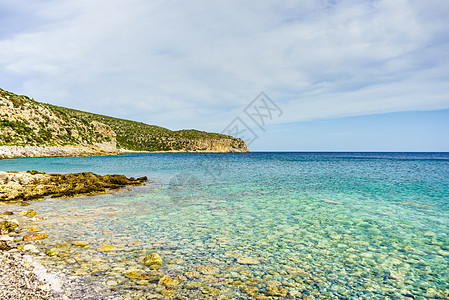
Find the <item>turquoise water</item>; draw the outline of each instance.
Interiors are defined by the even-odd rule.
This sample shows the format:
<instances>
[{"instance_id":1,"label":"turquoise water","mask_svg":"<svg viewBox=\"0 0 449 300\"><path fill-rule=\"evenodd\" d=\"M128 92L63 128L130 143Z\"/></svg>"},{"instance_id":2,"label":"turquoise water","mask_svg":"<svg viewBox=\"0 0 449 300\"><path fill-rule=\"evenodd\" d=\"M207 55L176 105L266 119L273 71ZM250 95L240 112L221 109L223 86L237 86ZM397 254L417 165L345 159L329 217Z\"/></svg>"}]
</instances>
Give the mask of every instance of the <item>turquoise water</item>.
<instances>
[{"instance_id":1,"label":"turquoise water","mask_svg":"<svg viewBox=\"0 0 449 300\"><path fill-rule=\"evenodd\" d=\"M98 291L112 296L149 297L153 294L183 295L189 298L224 298L247 299L265 296L317 299L402 299L449 298L449 153L259 153L237 154L168 154L157 153L99 157L2 160L0 164L2 170L36 170L48 172L73 172L118 173L130 176L148 176L151 181L146 186L94 196L31 202L29 206L48 218L38 225L50 236L39 248L59 252L57 256L41 256L40 260L51 270L60 270L75 278L95 279ZM143 256L153 252L159 253L165 261L158 272L180 281L173 287L157 284L143 278L130 278L129 272L152 272L139 261ZM95 250L104 245L115 245L120 251L102 252ZM85 240L91 242L87 247L69 246L72 240ZM239 258L251 258L255 264L241 264Z\"/></svg>"}]
</instances>

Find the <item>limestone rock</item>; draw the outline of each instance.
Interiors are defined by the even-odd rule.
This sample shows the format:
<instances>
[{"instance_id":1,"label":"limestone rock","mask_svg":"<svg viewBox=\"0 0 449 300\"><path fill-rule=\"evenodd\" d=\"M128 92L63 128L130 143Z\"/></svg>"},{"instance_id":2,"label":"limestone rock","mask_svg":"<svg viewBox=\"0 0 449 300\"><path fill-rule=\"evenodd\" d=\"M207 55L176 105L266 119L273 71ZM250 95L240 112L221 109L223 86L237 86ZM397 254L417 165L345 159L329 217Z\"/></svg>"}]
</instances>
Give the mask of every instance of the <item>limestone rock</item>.
<instances>
[{"instance_id":1,"label":"limestone rock","mask_svg":"<svg viewBox=\"0 0 449 300\"><path fill-rule=\"evenodd\" d=\"M179 283L179 281L168 276L164 276L160 278L159 283L160 284L161 284L168 288L172 288L176 287Z\"/></svg>"},{"instance_id":2,"label":"limestone rock","mask_svg":"<svg viewBox=\"0 0 449 300\"><path fill-rule=\"evenodd\" d=\"M237 262L241 264L252 265L259 264L260 262L259 260L250 258L239 258L238 257Z\"/></svg>"},{"instance_id":3,"label":"limestone rock","mask_svg":"<svg viewBox=\"0 0 449 300\"><path fill-rule=\"evenodd\" d=\"M147 266L160 265L162 264L162 259L159 254L155 253L152 253L152 254L145 256L143 260L143 264Z\"/></svg>"},{"instance_id":4,"label":"limestone rock","mask_svg":"<svg viewBox=\"0 0 449 300\"><path fill-rule=\"evenodd\" d=\"M44 233L35 233L30 235L26 235L23 237L23 241L33 241L47 238L47 235Z\"/></svg>"},{"instance_id":5,"label":"limestone rock","mask_svg":"<svg viewBox=\"0 0 449 300\"><path fill-rule=\"evenodd\" d=\"M73 241L72 244L78 246L86 246L90 244L88 241Z\"/></svg>"},{"instance_id":6,"label":"limestone rock","mask_svg":"<svg viewBox=\"0 0 449 300\"><path fill-rule=\"evenodd\" d=\"M169 261L169 264L182 264L186 261L184 259L178 258L177 259L173 259Z\"/></svg>"},{"instance_id":7,"label":"limestone rock","mask_svg":"<svg viewBox=\"0 0 449 300\"><path fill-rule=\"evenodd\" d=\"M38 253L39 251L36 246L35 246L31 244L27 244L25 245L24 245L23 249L24 251L28 251L34 253Z\"/></svg>"},{"instance_id":8,"label":"limestone rock","mask_svg":"<svg viewBox=\"0 0 449 300\"><path fill-rule=\"evenodd\" d=\"M6 251L8 251L13 248L9 246L6 241L0 241L0 251L4 250Z\"/></svg>"},{"instance_id":9,"label":"limestone rock","mask_svg":"<svg viewBox=\"0 0 449 300\"><path fill-rule=\"evenodd\" d=\"M29 232L36 232L41 231L41 229L35 226L30 226L28 229Z\"/></svg>"},{"instance_id":10,"label":"limestone rock","mask_svg":"<svg viewBox=\"0 0 449 300\"><path fill-rule=\"evenodd\" d=\"M18 223L10 221L3 221L1 222L0 223L0 234L6 234L13 231L17 228L19 227Z\"/></svg>"},{"instance_id":11,"label":"limestone rock","mask_svg":"<svg viewBox=\"0 0 449 300\"><path fill-rule=\"evenodd\" d=\"M97 249L97 251L101 252L116 251L118 250L117 247L110 245L106 245L104 246L103 246Z\"/></svg>"},{"instance_id":12,"label":"limestone rock","mask_svg":"<svg viewBox=\"0 0 449 300\"><path fill-rule=\"evenodd\" d=\"M147 181L147 177L133 178L129 178L123 175L98 175L91 172L60 174L48 174L35 171L21 172L14 172L10 171L6 173L9 179L13 178L17 181L9 181L5 184L0 184L0 201L27 201L42 198L46 196L61 197L72 197L78 195L86 195L105 192L108 189L117 189L128 186L139 185ZM33 209L19 213L22 215L33 218L37 215ZM29 180L22 184L18 182L24 182L20 179L31 176L33 180Z\"/></svg>"},{"instance_id":13,"label":"limestone rock","mask_svg":"<svg viewBox=\"0 0 449 300\"><path fill-rule=\"evenodd\" d=\"M36 215L36 211L32 209L31 209L27 211L25 215L27 217L35 217Z\"/></svg>"},{"instance_id":14,"label":"limestone rock","mask_svg":"<svg viewBox=\"0 0 449 300\"><path fill-rule=\"evenodd\" d=\"M198 266L197 269L199 272L205 275L215 275L219 273L219 269L217 267L213 266L209 265L211 266Z\"/></svg>"},{"instance_id":15,"label":"limestone rock","mask_svg":"<svg viewBox=\"0 0 449 300\"><path fill-rule=\"evenodd\" d=\"M266 294L270 296L282 297L286 297L287 293L288 293L287 289L282 288L277 286L269 285L268 285L266 290Z\"/></svg>"}]
</instances>

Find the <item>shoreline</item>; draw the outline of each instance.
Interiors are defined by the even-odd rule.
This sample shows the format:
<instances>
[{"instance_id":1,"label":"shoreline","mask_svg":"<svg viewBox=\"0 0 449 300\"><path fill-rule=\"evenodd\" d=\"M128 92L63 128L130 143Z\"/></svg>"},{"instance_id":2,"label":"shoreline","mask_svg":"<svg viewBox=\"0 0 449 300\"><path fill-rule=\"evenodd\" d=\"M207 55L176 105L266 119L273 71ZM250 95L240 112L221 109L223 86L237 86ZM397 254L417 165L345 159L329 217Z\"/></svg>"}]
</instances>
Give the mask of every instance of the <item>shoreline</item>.
<instances>
[{"instance_id":1,"label":"shoreline","mask_svg":"<svg viewBox=\"0 0 449 300\"><path fill-rule=\"evenodd\" d=\"M33 171L23 172L11 171L5 172L0 170L0 232L0 299L70 299L68 295L80 300L88 289L92 296L97 292L88 286L82 286L78 283L71 282L63 275L48 272L46 268L37 260L30 255L49 255L40 249L41 240L48 238L37 225L48 218L38 215L34 209L18 212L3 209L11 205L26 205L28 200L36 200L48 197L55 197L62 198L103 193L108 189L115 190L129 186L144 185L148 177L134 178L129 178L123 175L98 175L90 172L61 174L47 174L43 172Z\"/></svg>"},{"instance_id":2,"label":"shoreline","mask_svg":"<svg viewBox=\"0 0 449 300\"><path fill-rule=\"evenodd\" d=\"M203 150L178 150L158 151L144 151L130 150L120 149L121 153L118 155L122 154L133 153L225 153L251 153L248 151L223 151Z\"/></svg>"},{"instance_id":3,"label":"shoreline","mask_svg":"<svg viewBox=\"0 0 449 300\"><path fill-rule=\"evenodd\" d=\"M41 158L64 157L89 157L113 155L120 155L132 153L250 153L250 151L245 151L235 150L230 151L202 150L179 150L157 151L143 151L123 149L117 149L109 147L95 146L88 145L90 146L0 146L0 160L6 159L29 158Z\"/></svg>"},{"instance_id":4,"label":"shoreline","mask_svg":"<svg viewBox=\"0 0 449 300\"><path fill-rule=\"evenodd\" d=\"M18 252L0 251L0 279L0 299L69 299L63 293L61 289L62 281L54 274L48 274L43 266L38 263L28 254Z\"/></svg>"},{"instance_id":5,"label":"shoreline","mask_svg":"<svg viewBox=\"0 0 449 300\"><path fill-rule=\"evenodd\" d=\"M124 153L121 151L111 147L103 145L81 145L79 146L0 146L0 160L4 159L27 158L35 158L58 157L66 157L89 156L95 156L116 155Z\"/></svg>"},{"instance_id":6,"label":"shoreline","mask_svg":"<svg viewBox=\"0 0 449 300\"><path fill-rule=\"evenodd\" d=\"M57 300L80 299L88 296L88 299L121 299L118 294L109 293L109 297L104 297L101 291L97 291L93 286L93 282L83 279L75 282L69 275L59 271L50 271L41 261L43 257L50 254L42 248L45 243L42 241L48 237L37 226L45 226L46 217L38 214L33 209L20 211L19 207L12 207L13 204L0 202L0 223L0 228L2 231L0 237L0 299L34 299ZM12 224L18 225L13 230L10 225ZM12 209L8 211L4 211L5 208Z\"/></svg>"}]
</instances>

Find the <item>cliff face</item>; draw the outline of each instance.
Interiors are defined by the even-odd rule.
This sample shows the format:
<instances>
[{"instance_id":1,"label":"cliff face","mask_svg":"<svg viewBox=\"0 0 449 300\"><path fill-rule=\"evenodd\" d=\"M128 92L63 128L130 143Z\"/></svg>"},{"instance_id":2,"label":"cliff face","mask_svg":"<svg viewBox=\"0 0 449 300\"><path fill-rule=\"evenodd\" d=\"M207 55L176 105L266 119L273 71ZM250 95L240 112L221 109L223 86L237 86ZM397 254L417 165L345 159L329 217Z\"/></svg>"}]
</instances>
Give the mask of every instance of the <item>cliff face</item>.
<instances>
[{"instance_id":1,"label":"cliff face","mask_svg":"<svg viewBox=\"0 0 449 300\"><path fill-rule=\"evenodd\" d=\"M234 138L210 139L191 140L179 138L169 138L167 139L162 139L161 142L165 144L172 151L204 152L249 152L247 147L243 140Z\"/></svg>"},{"instance_id":2,"label":"cliff face","mask_svg":"<svg viewBox=\"0 0 449 300\"><path fill-rule=\"evenodd\" d=\"M112 154L118 153L122 150L145 151L230 152L249 152L244 140L225 135L194 130L173 131L157 126L84 112L37 102L25 96L19 96L0 89L0 158L63 156L78 156Z\"/></svg>"}]
</instances>

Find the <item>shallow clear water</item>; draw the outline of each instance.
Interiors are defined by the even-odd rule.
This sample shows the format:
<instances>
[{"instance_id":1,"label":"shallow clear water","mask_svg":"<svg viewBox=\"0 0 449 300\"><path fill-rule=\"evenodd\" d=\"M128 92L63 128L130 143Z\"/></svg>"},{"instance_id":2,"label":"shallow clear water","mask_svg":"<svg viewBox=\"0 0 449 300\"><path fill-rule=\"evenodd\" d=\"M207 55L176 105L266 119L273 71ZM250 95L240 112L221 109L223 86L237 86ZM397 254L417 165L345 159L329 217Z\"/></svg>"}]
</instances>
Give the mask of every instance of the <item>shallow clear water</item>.
<instances>
[{"instance_id":1,"label":"shallow clear water","mask_svg":"<svg viewBox=\"0 0 449 300\"><path fill-rule=\"evenodd\" d=\"M64 270L67 274L93 278L106 292L138 296L166 292L163 288L141 278L135 279L124 276L131 271L150 272L139 260L146 254L154 252L160 253L165 262L159 272L180 279L175 289L177 293L191 298L210 297L250 298L256 295L283 295L286 291L290 297L313 296L317 298L341 299L430 298L449 296L449 153L260 153L238 154L131 154L120 156L74 158L23 159L0 161L0 170L36 170L50 172L73 172L118 173L130 176L148 176L152 182L141 187L94 196L31 202L29 207L49 218L39 224L49 236L40 247L60 254L56 256L39 258L52 270ZM121 251L99 252L95 249L105 245L114 245ZM87 247L69 246L72 240L85 240L91 242ZM256 264L249 265L238 263L237 258L256 258ZM199 278L189 278L189 272L199 271ZM186 262L168 263L177 258Z\"/></svg>"}]
</instances>

